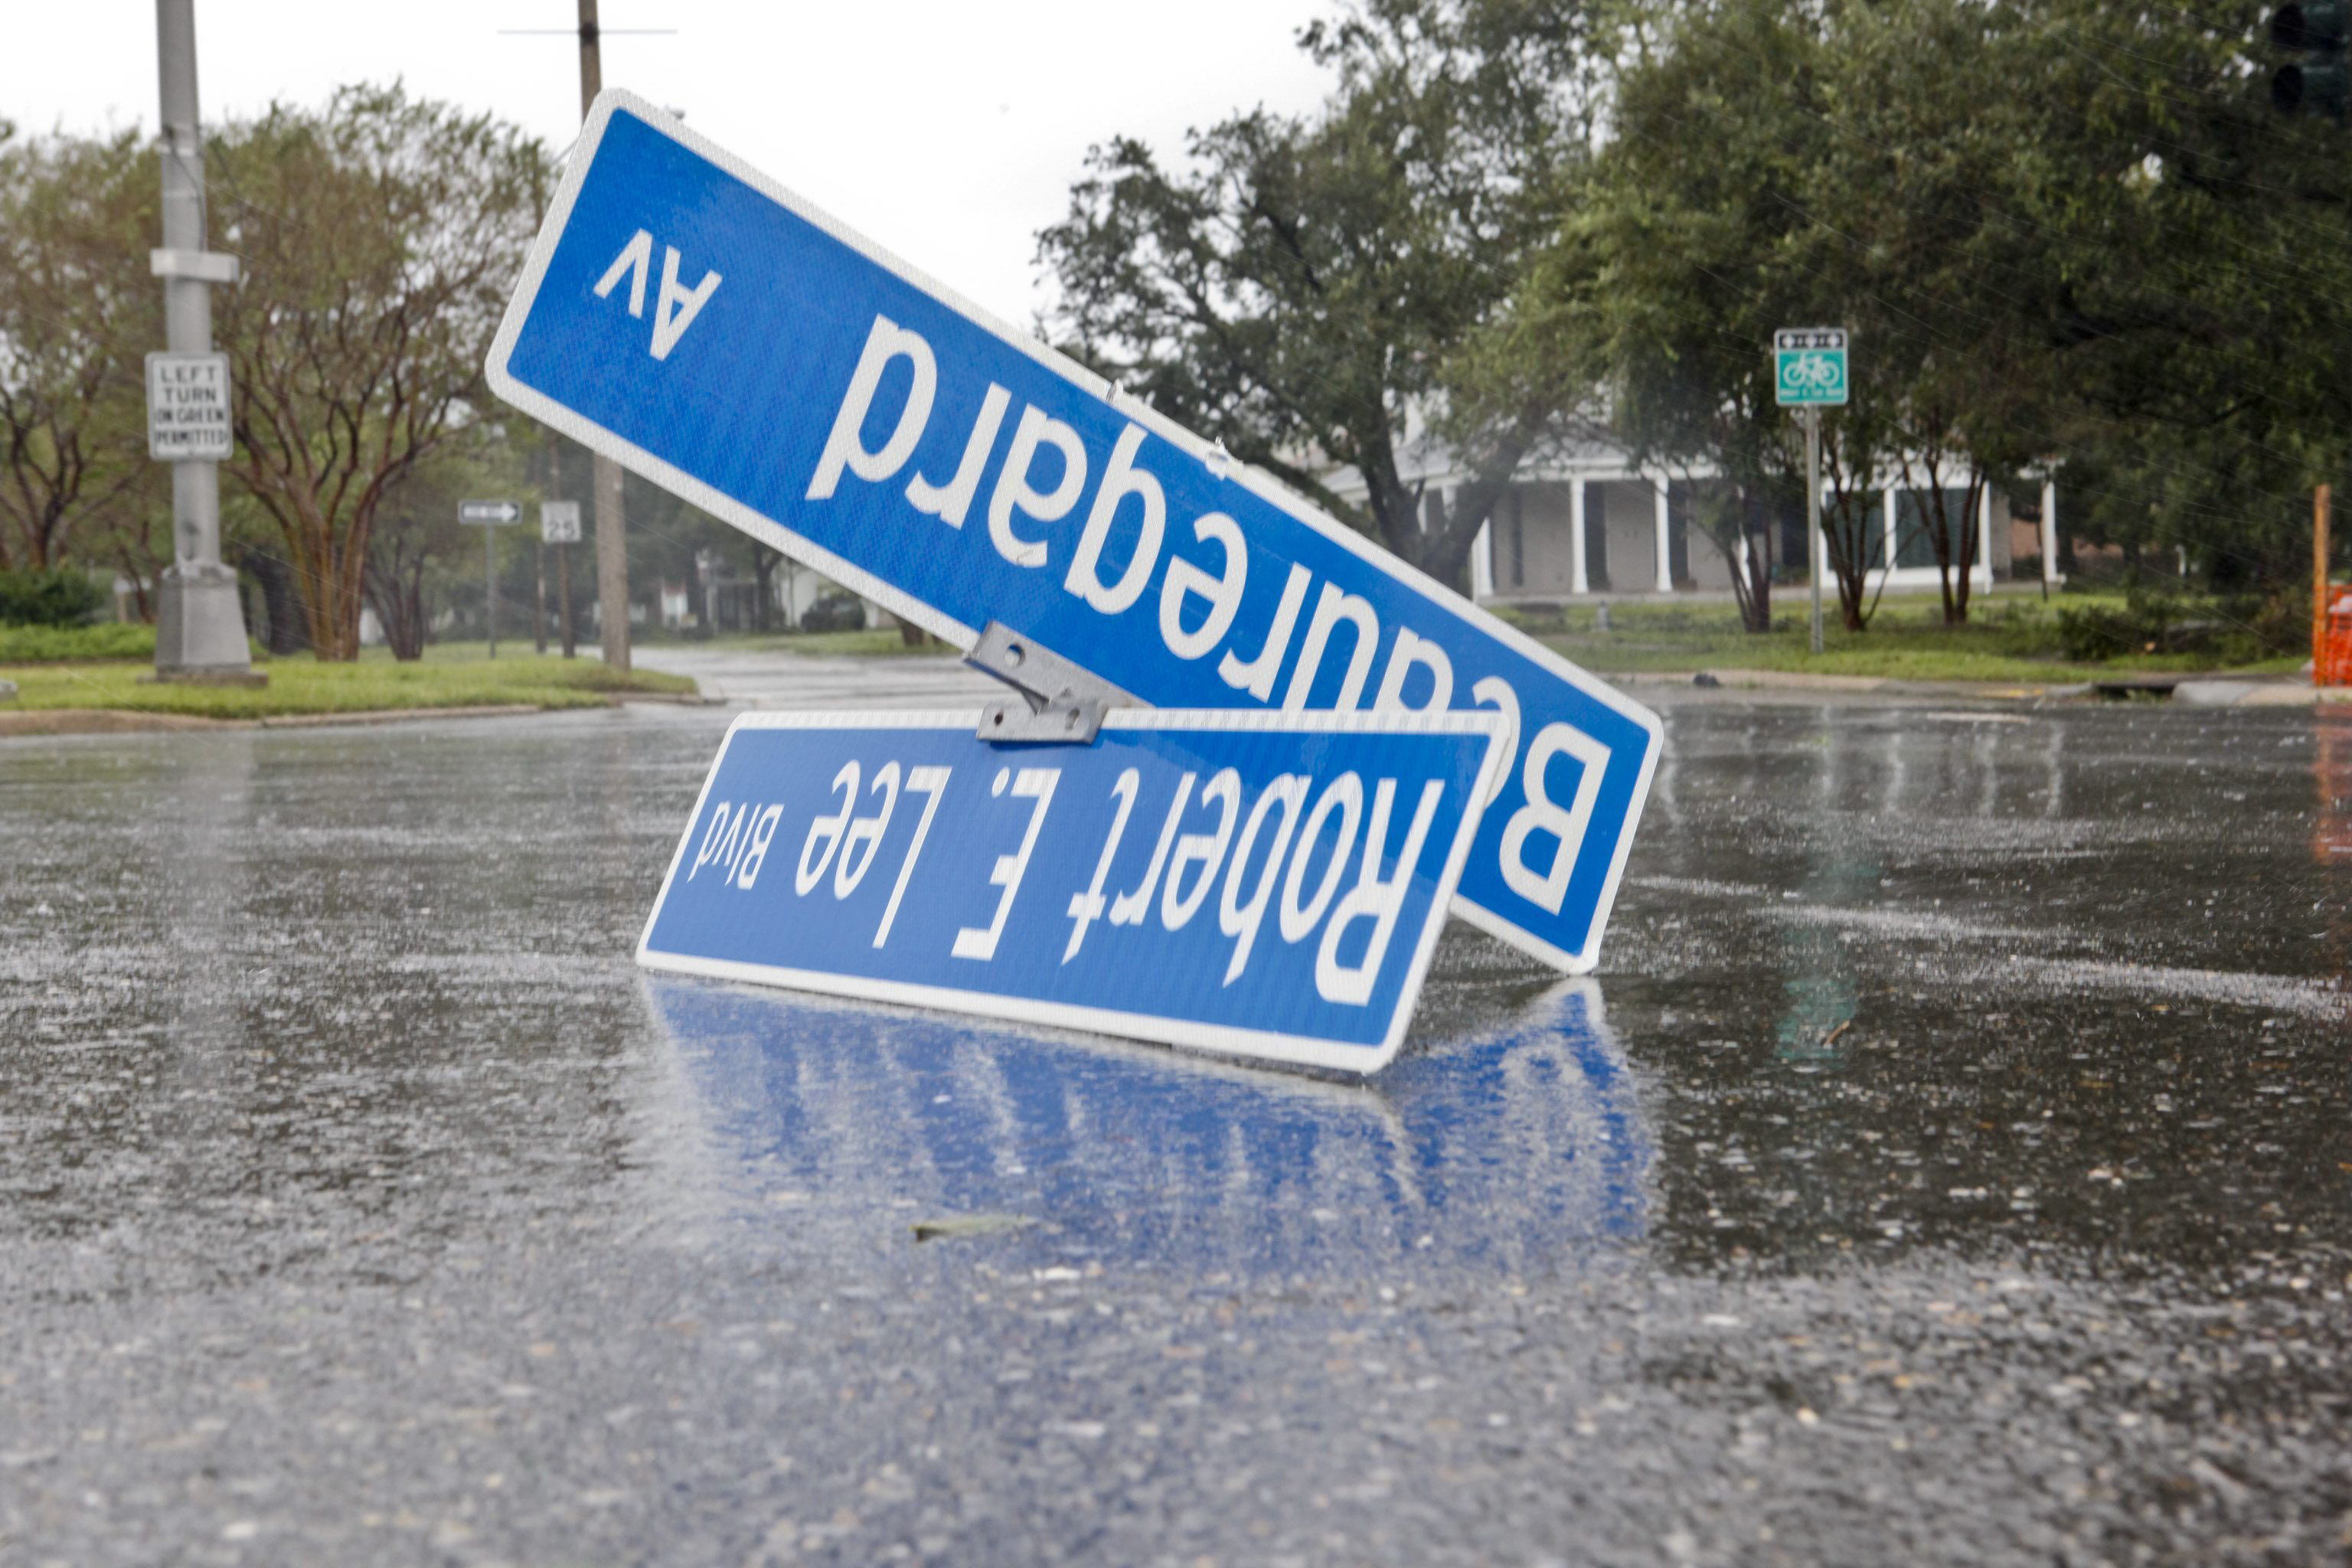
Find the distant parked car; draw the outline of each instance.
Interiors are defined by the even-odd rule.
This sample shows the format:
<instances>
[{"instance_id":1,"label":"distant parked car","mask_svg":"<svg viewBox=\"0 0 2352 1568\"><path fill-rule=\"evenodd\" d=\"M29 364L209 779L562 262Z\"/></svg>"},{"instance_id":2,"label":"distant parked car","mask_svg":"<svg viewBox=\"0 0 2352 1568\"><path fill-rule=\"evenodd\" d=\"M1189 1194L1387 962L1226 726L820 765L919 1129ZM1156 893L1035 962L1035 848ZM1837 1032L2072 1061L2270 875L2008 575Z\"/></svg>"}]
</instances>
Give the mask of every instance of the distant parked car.
<instances>
[{"instance_id":1,"label":"distant parked car","mask_svg":"<svg viewBox=\"0 0 2352 1568\"><path fill-rule=\"evenodd\" d=\"M800 630L811 633L863 629L866 624L865 605L856 596L843 592L821 595L801 615Z\"/></svg>"}]
</instances>

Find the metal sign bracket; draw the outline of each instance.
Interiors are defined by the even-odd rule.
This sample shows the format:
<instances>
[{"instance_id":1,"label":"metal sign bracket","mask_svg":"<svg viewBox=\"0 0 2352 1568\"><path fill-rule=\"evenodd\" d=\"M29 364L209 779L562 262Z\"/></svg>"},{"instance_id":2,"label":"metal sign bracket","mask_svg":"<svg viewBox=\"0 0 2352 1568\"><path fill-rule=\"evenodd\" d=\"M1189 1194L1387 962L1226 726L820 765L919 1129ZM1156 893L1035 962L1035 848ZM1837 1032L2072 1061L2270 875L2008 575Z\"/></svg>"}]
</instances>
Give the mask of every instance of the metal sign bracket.
<instances>
[{"instance_id":1,"label":"metal sign bracket","mask_svg":"<svg viewBox=\"0 0 2352 1568\"><path fill-rule=\"evenodd\" d=\"M965 659L973 668L1014 688L1020 700L999 699L985 706L977 732L980 739L1002 742L1095 743L1105 714L1113 707L1146 707L1121 689L1000 623L991 621Z\"/></svg>"}]
</instances>

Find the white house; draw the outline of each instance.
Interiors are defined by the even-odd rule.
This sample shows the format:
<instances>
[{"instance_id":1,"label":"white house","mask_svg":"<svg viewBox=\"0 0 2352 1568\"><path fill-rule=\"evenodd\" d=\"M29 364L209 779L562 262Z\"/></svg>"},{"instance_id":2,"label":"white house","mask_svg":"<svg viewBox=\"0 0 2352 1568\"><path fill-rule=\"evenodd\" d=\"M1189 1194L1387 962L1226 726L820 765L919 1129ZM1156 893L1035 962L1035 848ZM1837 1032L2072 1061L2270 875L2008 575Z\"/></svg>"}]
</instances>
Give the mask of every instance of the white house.
<instances>
[{"instance_id":1,"label":"white house","mask_svg":"<svg viewBox=\"0 0 2352 1568\"><path fill-rule=\"evenodd\" d=\"M1721 482L1712 465L1697 464L1671 475L1637 467L1623 447L1588 439L1528 460L1477 538L1472 563L1473 596L1483 603L1549 602L1595 595L1614 597L1731 589L1731 566L1705 531L1691 526L1689 508L1697 488ZM1893 589L1934 588L1938 580L1931 547L1917 524L1923 496L1890 474L1874 486L1880 519L1872 532ZM1427 522L1450 511L1454 492L1472 477L1448 447L1433 437L1418 435L1401 446L1401 478L1423 489ZM1979 493L1974 587L1982 592L2011 572L2013 531L2009 498L1988 484ZM1775 544L1777 558L1801 570L1807 559L1800 510L1782 521ZM2044 483L2040 527L2042 573L2055 582L2055 487ZM1368 489L1356 469L1339 468L1326 481L1342 499L1360 503Z\"/></svg>"}]
</instances>

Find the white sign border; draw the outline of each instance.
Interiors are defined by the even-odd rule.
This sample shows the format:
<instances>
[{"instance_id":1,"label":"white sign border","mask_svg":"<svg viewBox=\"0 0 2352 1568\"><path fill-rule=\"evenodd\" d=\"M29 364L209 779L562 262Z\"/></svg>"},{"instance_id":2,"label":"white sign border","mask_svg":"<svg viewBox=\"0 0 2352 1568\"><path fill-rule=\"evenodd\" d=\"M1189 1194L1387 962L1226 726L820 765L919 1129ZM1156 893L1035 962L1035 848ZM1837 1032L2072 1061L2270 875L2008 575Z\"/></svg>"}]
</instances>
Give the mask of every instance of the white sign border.
<instances>
[{"instance_id":1,"label":"white sign border","mask_svg":"<svg viewBox=\"0 0 2352 1568\"><path fill-rule=\"evenodd\" d=\"M193 351L163 350L147 352L143 360L148 446L150 461L175 463L190 461L226 462L234 459L236 440L234 427L234 371L226 350ZM168 452L156 450L158 432L155 416L157 385L155 378L159 364L173 362L185 363L203 362L218 365L226 422L220 446L199 452ZM208 432L211 426L200 426L199 432Z\"/></svg>"},{"instance_id":2,"label":"white sign border","mask_svg":"<svg viewBox=\"0 0 2352 1568\"><path fill-rule=\"evenodd\" d=\"M733 720L710 766L635 948L635 962L644 968L711 978L777 985L802 991L1115 1036L1206 1052L1366 1074L1377 1072L1394 1058L1409 1028L1448 908L1483 817L1482 806L1506 762L1501 753L1507 721L1497 711L1392 712L1113 709L1103 721L1102 731L1201 731L1272 733L1485 734L1489 743L1441 871L1437 891L1421 922L1388 1033L1377 1047L1342 1045L1325 1039L990 993L681 954L654 949L653 933L734 737L745 730L944 730L975 739L982 710L960 711L748 711ZM1072 750L1074 743L1003 745L1008 756Z\"/></svg>"},{"instance_id":3,"label":"white sign border","mask_svg":"<svg viewBox=\"0 0 2352 1568\"><path fill-rule=\"evenodd\" d=\"M784 207L788 211L1035 360L1039 364L1206 466L1228 462L1216 448L1118 387L885 250L642 97L614 87L593 100L485 363L487 381L494 395L599 454L612 458L661 487L968 653L980 633L520 382L509 371L509 361L614 111L625 110ZM1513 924L1507 917L1454 894L1453 910L1502 941L1570 974L1592 971L1665 741L1658 715L1316 508L1258 468L1234 461L1224 477L1353 553L1370 567L1439 602L1454 600L1489 623L1477 628L1646 731L1650 740L1581 952L1570 952Z\"/></svg>"}]
</instances>

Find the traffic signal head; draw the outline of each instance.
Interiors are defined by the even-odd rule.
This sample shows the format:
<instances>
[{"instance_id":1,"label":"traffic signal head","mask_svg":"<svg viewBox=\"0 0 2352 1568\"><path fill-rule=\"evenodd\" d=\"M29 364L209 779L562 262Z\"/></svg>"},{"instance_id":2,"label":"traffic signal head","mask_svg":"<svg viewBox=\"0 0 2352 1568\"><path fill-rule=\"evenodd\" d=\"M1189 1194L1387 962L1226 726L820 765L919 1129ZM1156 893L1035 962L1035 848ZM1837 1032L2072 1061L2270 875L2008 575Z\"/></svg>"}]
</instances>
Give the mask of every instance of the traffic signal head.
<instances>
[{"instance_id":1,"label":"traffic signal head","mask_svg":"<svg viewBox=\"0 0 2352 1568\"><path fill-rule=\"evenodd\" d=\"M2342 121L2352 100L2352 71L2346 63L2347 35L2352 35L2352 0L2303 0L2281 5L2272 16L2270 37L2275 47L2306 57L2302 60L2279 67L2272 78L2272 97L2274 106L2283 112L2313 112Z\"/></svg>"}]
</instances>

